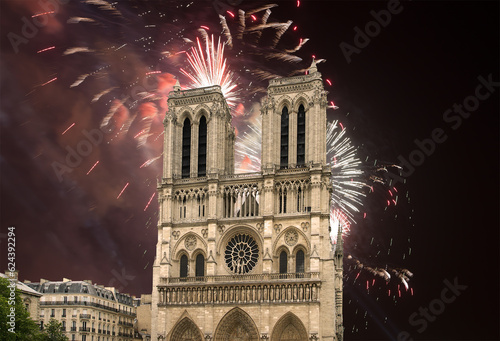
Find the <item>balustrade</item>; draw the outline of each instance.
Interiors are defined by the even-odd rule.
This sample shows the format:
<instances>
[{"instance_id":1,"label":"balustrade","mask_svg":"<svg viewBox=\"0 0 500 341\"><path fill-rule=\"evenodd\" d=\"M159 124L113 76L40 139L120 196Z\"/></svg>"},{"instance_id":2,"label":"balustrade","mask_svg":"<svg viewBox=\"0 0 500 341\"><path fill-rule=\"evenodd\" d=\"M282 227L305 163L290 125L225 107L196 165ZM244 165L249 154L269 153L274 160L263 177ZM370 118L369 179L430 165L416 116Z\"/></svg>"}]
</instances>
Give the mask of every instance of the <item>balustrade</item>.
<instances>
[{"instance_id":1,"label":"balustrade","mask_svg":"<svg viewBox=\"0 0 500 341\"><path fill-rule=\"evenodd\" d=\"M282 284L260 284L213 286L173 287L159 287L160 295L160 306L170 305L217 304L241 304L266 302L271 303L289 303L318 302L319 292L319 287L318 283L284 283Z\"/></svg>"},{"instance_id":2,"label":"balustrade","mask_svg":"<svg viewBox=\"0 0 500 341\"><path fill-rule=\"evenodd\" d=\"M269 302L275 303L312 302L318 302L320 284L319 273L290 273L286 274L252 274L233 276L213 276L178 278L161 278L158 288L160 295L160 306L171 305L196 304L235 304Z\"/></svg>"}]
</instances>

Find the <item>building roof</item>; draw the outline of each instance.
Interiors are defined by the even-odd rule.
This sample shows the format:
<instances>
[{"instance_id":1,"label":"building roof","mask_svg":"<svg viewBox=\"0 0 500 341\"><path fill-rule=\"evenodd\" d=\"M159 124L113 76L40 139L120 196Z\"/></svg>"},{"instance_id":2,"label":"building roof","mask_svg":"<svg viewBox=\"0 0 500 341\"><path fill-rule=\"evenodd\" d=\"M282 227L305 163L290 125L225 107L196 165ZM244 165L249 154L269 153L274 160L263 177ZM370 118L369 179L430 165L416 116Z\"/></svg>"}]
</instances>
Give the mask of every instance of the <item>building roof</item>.
<instances>
[{"instance_id":1,"label":"building roof","mask_svg":"<svg viewBox=\"0 0 500 341\"><path fill-rule=\"evenodd\" d=\"M28 295L37 296L39 297L43 295L27 285L21 282L17 281L16 286L21 292ZM11 278L8 276L2 273L0 273L0 277L10 280Z\"/></svg>"},{"instance_id":2,"label":"building roof","mask_svg":"<svg viewBox=\"0 0 500 341\"><path fill-rule=\"evenodd\" d=\"M37 283L28 283L27 285L40 293L45 294L86 294L100 298L106 299L131 306L133 306L133 300L131 296L127 294L120 293L113 288L105 288L102 286L92 284L86 281L49 281L43 282Z\"/></svg>"}]
</instances>

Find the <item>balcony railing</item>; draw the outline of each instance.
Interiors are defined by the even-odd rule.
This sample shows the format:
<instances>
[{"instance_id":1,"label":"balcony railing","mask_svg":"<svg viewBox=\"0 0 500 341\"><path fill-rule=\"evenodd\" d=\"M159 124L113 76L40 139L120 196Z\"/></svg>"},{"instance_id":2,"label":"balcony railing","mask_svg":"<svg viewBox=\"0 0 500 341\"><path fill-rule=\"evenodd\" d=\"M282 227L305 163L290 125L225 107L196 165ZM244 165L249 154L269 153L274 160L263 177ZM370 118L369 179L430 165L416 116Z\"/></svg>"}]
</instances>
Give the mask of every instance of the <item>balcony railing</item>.
<instances>
[{"instance_id":1,"label":"balcony railing","mask_svg":"<svg viewBox=\"0 0 500 341\"><path fill-rule=\"evenodd\" d=\"M118 336L129 337L133 337L133 334L132 333L118 332Z\"/></svg>"},{"instance_id":2,"label":"balcony railing","mask_svg":"<svg viewBox=\"0 0 500 341\"><path fill-rule=\"evenodd\" d=\"M91 317L91 315L89 314L80 314L80 319L90 319Z\"/></svg>"},{"instance_id":3,"label":"balcony railing","mask_svg":"<svg viewBox=\"0 0 500 341\"><path fill-rule=\"evenodd\" d=\"M282 281L284 280L289 281L303 281L304 279L319 280L319 272L309 272L307 273L291 273L279 274L275 273L269 274L254 274L232 275L205 276L201 277L178 277L160 278L160 286L164 285L186 283L200 284L211 283L251 282L259 282Z\"/></svg>"},{"instance_id":4,"label":"balcony railing","mask_svg":"<svg viewBox=\"0 0 500 341\"><path fill-rule=\"evenodd\" d=\"M119 325L127 326L129 327L133 327L133 324L128 322L123 321L119 321L118 324Z\"/></svg>"},{"instance_id":5,"label":"balcony railing","mask_svg":"<svg viewBox=\"0 0 500 341\"><path fill-rule=\"evenodd\" d=\"M80 327L79 330L81 332L90 332L90 327Z\"/></svg>"},{"instance_id":6,"label":"balcony railing","mask_svg":"<svg viewBox=\"0 0 500 341\"><path fill-rule=\"evenodd\" d=\"M39 305L82 305L87 306L94 307L110 311L128 315L136 317L136 314L132 312L128 312L100 304L96 303L83 301L75 302L53 301L44 301L39 303L41 304ZM72 315L73 318L77 318L78 315L74 314L76 315Z\"/></svg>"}]
</instances>

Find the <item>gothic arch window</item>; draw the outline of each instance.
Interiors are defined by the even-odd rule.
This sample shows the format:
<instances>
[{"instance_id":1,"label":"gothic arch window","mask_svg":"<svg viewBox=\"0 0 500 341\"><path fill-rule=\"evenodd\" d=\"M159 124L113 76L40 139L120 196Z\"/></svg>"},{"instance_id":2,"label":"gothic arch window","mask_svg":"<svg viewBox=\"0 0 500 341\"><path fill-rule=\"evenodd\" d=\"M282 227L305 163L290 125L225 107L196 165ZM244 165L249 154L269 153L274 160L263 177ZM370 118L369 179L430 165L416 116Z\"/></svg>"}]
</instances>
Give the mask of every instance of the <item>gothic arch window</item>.
<instances>
[{"instance_id":1,"label":"gothic arch window","mask_svg":"<svg viewBox=\"0 0 500 341\"><path fill-rule=\"evenodd\" d=\"M191 122L188 117L183 122L182 139L182 178L188 178L190 175L190 167L191 145Z\"/></svg>"},{"instance_id":2,"label":"gothic arch window","mask_svg":"<svg viewBox=\"0 0 500 341\"><path fill-rule=\"evenodd\" d=\"M203 277L205 274L205 259L203 255L201 253L196 256L195 265L195 276L198 277Z\"/></svg>"},{"instance_id":3,"label":"gothic arch window","mask_svg":"<svg viewBox=\"0 0 500 341\"><path fill-rule=\"evenodd\" d=\"M187 199L185 196L182 200L180 208L180 218L186 218L186 211L187 203Z\"/></svg>"},{"instance_id":4,"label":"gothic arch window","mask_svg":"<svg viewBox=\"0 0 500 341\"><path fill-rule=\"evenodd\" d=\"M279 213L287 213L287 192L286 188L280 188L279 191Z\"/></svg>"},{"instance_id":5,"label":"gothic arch window","mask_svg":"<svg viewBox=\"0 0 500 341\"><path fill-rule=\"evenodd\" d=\"M193 321L187 317L185 317L180 321L178 322L172 331L170 338L170 341L202 341L202 335L199 329Z\"/></svg>"},{"instance_id":6,"label":"gothic arch window","mask_svg":"<svg viewBox=\"0 0 500 341\"><path fill-rule=\"evenodd\" d=\"M198 150L198 176L201 177L206 175L206 168L207 146L207 122L205 116L202 115L200 119L199 127Z\"/></svg>"},{"instance_id":7,"label":"gothic arch window","mask_svg":"<svg viewBox=\"0 0 500 341\"><path fill-rule=\"evenodd\" d=\"M188 275L188 259L187 255L183 254L180 259L180 273L179 277L187 277Z\"/></svg>"},{"instance_id":8,"label":"gothic arch window","mask_svg":"<svg viewBox=\"0 0 500 341\"><path fill-rule=\"evenodd\" d=\"M297 192L297 212L302 212L302 208L304 205L304 201L302 188L300 187L298 187Z\"/></svg>"},{"instance_id":9,"label":"gothic arch window","mask_svg":"<svg viewBox=\"0 0 500 341\"><path fill-rule=\"evenodd\" d=\"M282 110L281 119L281 128L280 151L280 168L286 168L288 165L288 156L289 134L289 118L288 109L285 105Z\"/></svg>"},{"instance_id":10,"label":"gothic arch window","mask_svg":"<svg viewBox=\"0 0 500 341\"><path fill-rule=\"evenodd\" d=\"M295 271L297 273L304 273L305 269L305 256L303 250L298 250L295 257L296 268Z\"/></svg>"},{"instance_id":11,"label":"gothic arch window","mask_svg":"<svg viewBox=\"0 0 500 341\"><path fill-rule=\"evenodd\" d=\"M279 260L279 273L282 274L286 274L288 269L287 262L288 264L288 256L286 251L284 250L280 253Z\"/></svg>"},{"instance_id":12,"label":"gothic arch window","mask_svg":"<svg viewBox=\"0 0 500 341\"><path fill-rule=\"evenodd\" d=\"M297 165L300 166L305 164L305 110L303 105L301 104L299 107L298 111L297 120Z\"/></svg>"}]
</instances>

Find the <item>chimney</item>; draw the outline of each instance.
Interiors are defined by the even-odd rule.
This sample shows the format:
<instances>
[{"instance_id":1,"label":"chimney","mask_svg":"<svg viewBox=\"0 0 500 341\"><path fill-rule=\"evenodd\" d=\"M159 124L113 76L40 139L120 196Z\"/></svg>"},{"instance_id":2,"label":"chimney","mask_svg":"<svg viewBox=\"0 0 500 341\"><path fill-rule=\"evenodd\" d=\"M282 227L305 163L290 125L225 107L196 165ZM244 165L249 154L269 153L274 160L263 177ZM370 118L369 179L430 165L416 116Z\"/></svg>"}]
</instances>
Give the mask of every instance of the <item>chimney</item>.
<instances>
[{"instance_id":1,"label":"chimney","mask_svg":"<svg viewBox=\"0 0 500 341\"><path fill-rule=\"evenodd\" d=\"M19 271L17 270L11 271L7 270L6 269L5 274L8 278L10 280L18 280L18 275Z\"/></svg>"}]
</instances>

